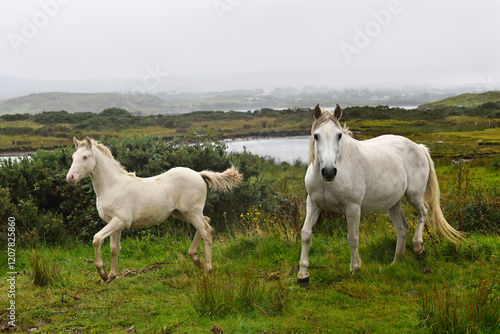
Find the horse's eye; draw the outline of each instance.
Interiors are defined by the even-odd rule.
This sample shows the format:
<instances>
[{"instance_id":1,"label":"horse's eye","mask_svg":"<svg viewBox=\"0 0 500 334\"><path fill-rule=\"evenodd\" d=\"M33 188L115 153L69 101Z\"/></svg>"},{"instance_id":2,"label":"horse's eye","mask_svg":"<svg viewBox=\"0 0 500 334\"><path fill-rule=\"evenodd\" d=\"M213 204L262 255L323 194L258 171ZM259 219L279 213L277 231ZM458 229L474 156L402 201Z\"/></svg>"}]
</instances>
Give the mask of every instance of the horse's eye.
<instances>
[{"instance_id":1,"label":"horse's eye","mask_svg":"<svg viewBox=\"0 0 500 334\"><path fill-rule=\"evenodd\" d=\"M342 137L342 133L339 133L337 136L339 141Z\"/></svg>"},{"instance_id":2,"label":"horse's eye","mask_svg":"<svg viewBox=\"0 0 500 334\"><path fill-rule=\"evenodd\" d=\"M317 140L319 139L319 135L318 134L314 134L314 139Z\"/></svg>"},{"instance_id":3,"label":"horse's eye","mask_svg":"<svg viewBox=\"0 0 500 334\"><path fill-rule=\"evenodd\" d=\"M87 160L88 158L88 156L83 156L83 160Z\"/></svg>"}]
</instances>

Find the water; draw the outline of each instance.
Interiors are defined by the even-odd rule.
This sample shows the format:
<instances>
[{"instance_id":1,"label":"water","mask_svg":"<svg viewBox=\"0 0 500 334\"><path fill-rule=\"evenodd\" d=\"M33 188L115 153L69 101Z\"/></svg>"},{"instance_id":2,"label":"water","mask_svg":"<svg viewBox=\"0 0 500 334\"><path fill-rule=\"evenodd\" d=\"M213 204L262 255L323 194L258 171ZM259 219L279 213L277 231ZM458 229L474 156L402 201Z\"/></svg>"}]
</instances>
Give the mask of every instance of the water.
<instances>
[{"instance_id":1,"label":"water","mask_svg":"<svg viewBox=\"0 0 500 334\"><path fill-rule=\"evenodd\" d=\"M19 161L20 159L21 158L25 156L21 155L9 155L7 156L0 156L0 161L2 160L6 160L10 158L11 159L14 161Z\"/></svg>"},{"instance_id":2,"label":"water","mask_svg":"<svg viewBox=\"0 0 500 334\"><path fill-rule=\"evenodd\" d=\"M294 165L297 161L304 163L307 163L309 158L309 136L299 136L297 137L263 138L255 139L240 139L227 141L229 152L243 152L245 148L249 152L260 156L273 158L278 162L287 162ZM15 155L11 155L9 156L0 156L0 160L6 159L10 158L19 161L19 156Z\"/></svg>"},{"instance_id":3,"label":"water","mask_svg":"<svg viewBox=\"0 0 500 334\"><path fill-rule=\"evenodd\" d=\"M294 165L298 160L303 163L307 163L309 159L309 136L301 136L297 137L269 138L233 140L228 142L228 152L243 152L245 148L247 152L261 156L274 158L278 162L287 162Z\"/></svg>"}]
</instances>

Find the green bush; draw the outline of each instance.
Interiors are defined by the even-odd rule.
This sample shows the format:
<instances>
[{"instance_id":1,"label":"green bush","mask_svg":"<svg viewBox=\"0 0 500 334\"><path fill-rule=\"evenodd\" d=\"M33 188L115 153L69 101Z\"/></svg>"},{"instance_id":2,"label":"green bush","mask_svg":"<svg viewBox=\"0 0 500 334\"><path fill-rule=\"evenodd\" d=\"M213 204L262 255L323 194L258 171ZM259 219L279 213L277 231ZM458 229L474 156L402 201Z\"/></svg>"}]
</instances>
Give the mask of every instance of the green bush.
<instances>
[{"instance_id":1,"label":"green bush","mask_svg":"<svg viewBox=\"0 0 500 334\"><path fill-rule=\"evenodd\" d=\"M87 242L103 227L104 223L99 217L96 206L96 197L90 178L83 179L75 186L68 184L65 178L72 161L71 156L75 149L69 146L51 152L41 150L28 157L22 157L17 160L9 159L0 161L0 215L15 215L19 232L26 244L35 244L39 242L51 244L59 244L74 238ZM204 213L212 219L212 224L217 231L234 230L230 223L243 212L247 212L249 207L263 203L271 208L271 200L274 194L268 180L264 180L260 175L264 159L245 153L233 155L227 153L227 145L211 135L204 136L192 135L187 138L177 138L171 141L165 142L149 135L136 135L122 140L112 139L108 142L116 159L129 171L136 171L138 176L145 177L157 175L177 166L189 167L199 172L206 169L222 172L234 164L244 175L244 182L240 187L228 193L209 192ZM167 230L161 226L150 228L154 234L160 234ZM126 235L136 235L140 230L130 230Z\"/></svg>"}]
</instances>

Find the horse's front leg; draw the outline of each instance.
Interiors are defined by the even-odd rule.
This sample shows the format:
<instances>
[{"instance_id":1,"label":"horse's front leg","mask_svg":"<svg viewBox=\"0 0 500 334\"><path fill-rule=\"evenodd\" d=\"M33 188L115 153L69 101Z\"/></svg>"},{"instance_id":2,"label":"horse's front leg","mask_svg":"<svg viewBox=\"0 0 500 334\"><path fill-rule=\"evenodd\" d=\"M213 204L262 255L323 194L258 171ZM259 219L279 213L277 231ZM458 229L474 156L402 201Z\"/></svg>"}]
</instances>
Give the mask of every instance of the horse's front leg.
<instances>
[{"instance_id":1,"label":"horse's front leg","mask_svg":"<svg viewBox=\"0 0 500 334\"><path fill-rule=\"evenodd\" d=\"M104 228L95 235L93 240L93 244L95 251L95 265L97 269L102 280L106 282L108 281L108 275L104 269L103 259L102 261L101 247L103 242L107 237L116 233L120 233L126 227L125 223L116 217L114 217ZM111 273L115 276L110 279L112 280L116 277L117 265L117 258L118 254L116 251L116 267L114 272L113 272L113 265ZM112 238L115 240L117 239L119 244L119 238Z\"/></svg>"},{"instance_id":2,"label":"horse's front leg","mask_svg":"<svg viewBox=\"0 0 500 334\"><path fill-rule=\"evenodd\" d=\"M361 210L359 206L353 206L348 208L347 208L345 213L348 226L348 242L351 252L351 259L350 268L352 273L355 273L359 271L361 266L361 260L359 256L358 250L359 238L359 229Z\"/></svg>"},{"instance_id":3,"label":"horse's front leg","mask_svg":"<svg viewBox=\"0 0 500 334\"><path fill-rule=\"evenodd\" d=\"M111 269L109 273L108 277L106 281L108 283L115 279L118 273L118 255L121 249L120 242L121 237L121 233L122 231L121 230L110 235L110 249L112 258L111 265Z\"/></svg>"},{"instance_id":4,"label":"horse's front leg","mask_svg":"<svg viewBox=\"0 0 500 334\"><path fill-rule=\"evenodd\" d=\"M317 221L320 213L320 209L311 197L308 195L307 199L306 218L301 232L302 244L301 256L300 260L298 277L297 280L297 284L304 287L308 285L309 281L309 275L308 270L309 264L308 255L312 241L312 230Z\"/></svg>"}]
</instances>

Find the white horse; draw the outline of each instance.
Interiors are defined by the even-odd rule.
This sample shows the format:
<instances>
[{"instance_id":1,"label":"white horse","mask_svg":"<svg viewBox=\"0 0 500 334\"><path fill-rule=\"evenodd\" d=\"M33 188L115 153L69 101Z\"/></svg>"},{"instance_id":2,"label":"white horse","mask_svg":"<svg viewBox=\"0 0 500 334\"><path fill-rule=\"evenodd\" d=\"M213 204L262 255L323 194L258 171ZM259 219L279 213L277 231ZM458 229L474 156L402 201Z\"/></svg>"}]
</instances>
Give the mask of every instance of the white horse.
<instances>
[{"instance_id":1,"label":"white horse","mask_svg":"<svg viewBox=\"0 0 500 334\"><path fill-rule=\"evenodd\" d=\"M408 202L416 209L418 222L413 240L414 252L421 255L424 251L422 235L429 207L432 211L432 229L456 244L463 238L462 234L449 225L443 216L440 206L440 191L433 163L428 150L424 145L419 145L404 137L392 135L385 135L363 141L354 140L349 129L340 125L339 121L343 111L338 104L333 112L316 106L313 113L315 118L312 127L310 143L310 160L305 179L305 184L308 195L306 217L301 234L302 240L302 249L297 283L306 287L309 281L308 268L309 264L308 255L312 239L312 230L322 210L341 212L345 214L348 226L348 242L351 252L350 270L355 273L360 269L361 263L358 251L360 214L373 213L387 211L397 232L396 258L404 253L408 228L408 224L401 209L401 200L405 195Z\"/></svg>"},{"instance_id":2,"label":"white horse","mask_svg":"<svg viewBox=\"0 0 500 334\"><path fill-rule=\"evenodd\" d=\"M108 224L94 236L93 243L95 250L95 265L103 281L109 282L116 278L118 271L118 256L120 249L121 232L125 229L133 227L149 227L163 222L171 215L176 218L191 223L197 231L188 253L196 265L204 267L197 254L197 248L202 238L205 246L205 272L209 272L212 268L212 239L214 231L210 225L210 219L203 215L207 192L207 185L214 190L228 191L239 185L242 180L242 175L233 167L222 173L217 173L209 171L196 172L190 169L181 167L173 168L163 174L148 178L139 178L133 173L129 173L116 161L107 147L98 143L87 136L85 141L73 140L77 150L73 155L73 163L66 177L69 184L74 184L85 176L90 175L97 198L96 203L99 216ZM110 235L110 247L112 258L111 269L108 276L104 268L101 252L101 244Z\"/></svg>"}]
</instances>

